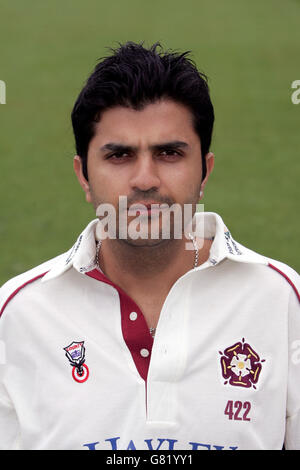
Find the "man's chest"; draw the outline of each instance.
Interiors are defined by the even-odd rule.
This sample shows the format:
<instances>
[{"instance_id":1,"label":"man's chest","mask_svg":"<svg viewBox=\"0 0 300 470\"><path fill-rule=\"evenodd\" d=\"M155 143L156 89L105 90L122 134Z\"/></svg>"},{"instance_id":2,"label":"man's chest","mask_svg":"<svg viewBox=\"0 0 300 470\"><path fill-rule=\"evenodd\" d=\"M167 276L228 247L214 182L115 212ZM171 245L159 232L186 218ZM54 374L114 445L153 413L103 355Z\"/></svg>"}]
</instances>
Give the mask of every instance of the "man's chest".
<instances>
[{"instance_id":1,"label":"man's chest","mask_svg":"<svg viewBox=\"0 0 300 470\"><path fill-rule=\"evenodd\" d=\"M10 372L7 377L7 386L12 395L24 435L36 440L42 447L49 433L52 445L60 442L63 447L79 447L97 442L96 448L127 447L145 448L149 445L165 447L171 445L179 449L201 449L201 445L246 448L259 448L264 439L271 439L276 429L276 439L281 439L284 427L287 377L286 318L280 305L271 299L263 302L258 294L255 299L242 292L240 283L224 282L218 285L208 283L200 289L191 283L183 289L174 289L161 309L154 342L146 329L142 310L107 287L89 296L81 291L74 291L72 299L63 292L37 305L38 299L33 295L21 306L10 334L15 339L8 349ZM88 372L80 380L78 361L83 360ZM262 445L273 447L275 441L269 440ZM72 360L66 355L67 347Z\"/></svg>"},{"instance_id":2,"label":"man's chest","mask_svg":"<svg viewBox=\"0 0 300 470\"><path fill-rule=\"evenodd\" d=\"M28 343L16 344L13 360L14 374L9 380L14 395L16 406L20 413L20 421L26 431L28 421L34 424L41 439L47 430L52 433L54 424L58 434L52 434L54 440L60 438L64 446L82 446L97 442L96 448L109 449L111 445L120 448L145 448L149 445L166 449L170 446L187 449L244 447L248 441L245 436L267 434L266 415L276 428L283 422L286 384L286 352L280 338L283 325L271 323L268 330L263 329L260 317L266 313L261 311L252 317L240 306L238 319L235 309L223 308L222 317L218 318L218 312L202 308L195 312L185 301L169 312L163 311L149 356L140 355L140 360L148 363L146 380L142 380L133 357L133 344L129 348L124 338L118 305L110 305L110 317L103 321L60 314L60 321L51 321L41 329L37 319L28 335ZM76 421L83 423L80 432L74 430L64 437L64 431L74 419L76 410ZM82 358L88 371L81 379L77 373L76 360ZM136 341L139 345L144 342L136 333ZM71 362L65 352L70 347ZM24 414L22 402L29 404ZM23 388L18 388L14 382L16 378ZM101 307L98 312L103 317Z\"/></svg>"}]
</instances>

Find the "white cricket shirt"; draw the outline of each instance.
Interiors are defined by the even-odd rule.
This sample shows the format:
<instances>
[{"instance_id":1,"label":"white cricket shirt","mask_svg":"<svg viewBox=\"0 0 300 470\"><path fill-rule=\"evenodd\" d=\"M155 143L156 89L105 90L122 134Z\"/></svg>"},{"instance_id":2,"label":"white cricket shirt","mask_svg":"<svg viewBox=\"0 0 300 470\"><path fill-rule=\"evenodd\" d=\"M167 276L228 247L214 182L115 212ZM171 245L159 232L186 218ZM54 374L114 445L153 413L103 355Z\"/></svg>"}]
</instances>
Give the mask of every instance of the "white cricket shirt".
<instances>
[{"instance_id":1,"label":"white cricket shirt","mask_svg":"<svg viewBox=\"0 0 300 470\"><path fill-rule=\"evenodd\" d=\"M257 254L234 241L219 215L212 213L201 213L196 217L204 217L205 238L214 237L208 261L188 272L176 281L164 302L154 341L151 336L141 310L137 304L98 270L95 264L95 230L97 218L87 226L70 251L8 281L0 290L0 447L4 449L67 449L98 450L133 449L150 450L281 449L285 441L285 449L300 449L300 340L299 275L286 265Z\"/></svg>"}]
</instances>

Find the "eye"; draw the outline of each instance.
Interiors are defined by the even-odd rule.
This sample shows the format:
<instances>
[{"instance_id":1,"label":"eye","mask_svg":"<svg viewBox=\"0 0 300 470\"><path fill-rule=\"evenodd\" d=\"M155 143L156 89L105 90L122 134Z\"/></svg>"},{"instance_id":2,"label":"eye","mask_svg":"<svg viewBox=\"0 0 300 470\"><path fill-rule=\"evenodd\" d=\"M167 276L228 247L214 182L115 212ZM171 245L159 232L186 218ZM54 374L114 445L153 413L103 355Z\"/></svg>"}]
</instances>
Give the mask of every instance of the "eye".
<instances>
[{"instance_id":1,"label":"eye","mask_svg":"<svg viewBox=\"0 0 300 470\"><path fill-rule=\"evenodd\" d=\"M116 152L107 156L107 159L111 160L113 162L121 162L125 160L129 157L129 154L126 152Z\"/></svg>"},{"instance_id":2,"label":"eye","mask_svg":"<svg viewBox=\"0 0 300 470\"><path fill-rule=\"evenodd\" d=\"M168 160L176 160L182 156L182 154L176 150L174 149L165 149L160 152L160 154L161 156Z\"/></svg>"}]
</instances>

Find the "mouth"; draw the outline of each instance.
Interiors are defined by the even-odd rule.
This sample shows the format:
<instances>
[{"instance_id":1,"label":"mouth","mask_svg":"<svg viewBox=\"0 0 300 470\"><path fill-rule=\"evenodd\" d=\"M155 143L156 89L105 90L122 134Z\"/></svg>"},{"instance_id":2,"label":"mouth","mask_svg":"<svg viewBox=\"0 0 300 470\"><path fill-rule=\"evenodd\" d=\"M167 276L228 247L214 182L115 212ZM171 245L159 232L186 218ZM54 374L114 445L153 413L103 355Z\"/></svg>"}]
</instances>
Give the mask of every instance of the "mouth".
<instances>
[{"instance_id":1,"label":"mouth","mask_svg":"<svg viewBox=\"0 0 300 470\"><path fill-rule=\"evenodd\" d=\"M166 209L169 208L168 204L164 203L160 203L156 201L146 201L144 202L139 202L131 205L128 209L128 215L135 215L138 213L141 215L146 215L157 214L161 211Z\"/></svg>"}]
</instances>

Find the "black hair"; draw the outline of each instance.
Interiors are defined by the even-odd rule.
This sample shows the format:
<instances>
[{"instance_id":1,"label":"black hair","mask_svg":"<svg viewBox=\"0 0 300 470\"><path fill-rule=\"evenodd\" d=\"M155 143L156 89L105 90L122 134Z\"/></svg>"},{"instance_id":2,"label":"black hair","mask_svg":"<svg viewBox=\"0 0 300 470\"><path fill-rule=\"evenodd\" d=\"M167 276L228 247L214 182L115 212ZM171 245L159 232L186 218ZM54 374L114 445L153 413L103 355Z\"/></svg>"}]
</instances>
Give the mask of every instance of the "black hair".
<instances>
[{"instance_id":1,"label":"black hair","mask_svg":"<svg viewBox=\"0 0 300 470\"><path fill-rule=\"evenodd\" d=\"M87 157L89 144L94 135L96 123L100 121L102 112L109 108L120 105L138 110L142 110L147 104L155 102L162 98L168 98L184 105L191 111L194 119L194 128L200 139L203 169L203 180L206 173L206 165L204 157L209 150L211 142L214 119L214 110L210 98L206 75L198 70L192 59L188 57L191 51L181 53L174 51L163 51L158 41L147 50L142 43L138 44L131 41L120 45L117 49L109 48L114 54L100 59L93 72L87 80L76 101L71 115L77 153L82 159L84 176L88 181L87 168Z\"/></svg>"}]
</instances>

